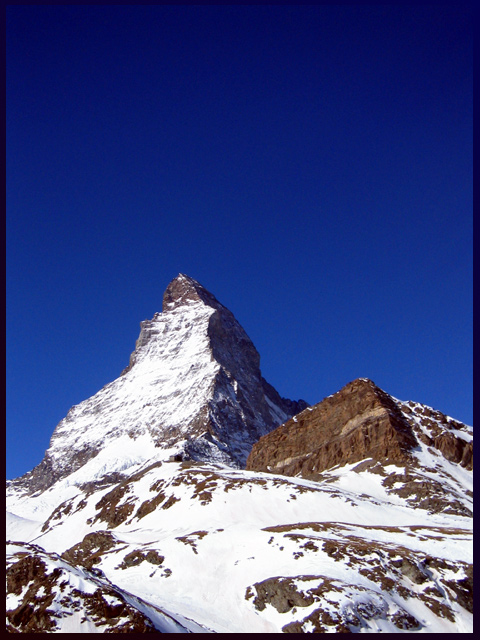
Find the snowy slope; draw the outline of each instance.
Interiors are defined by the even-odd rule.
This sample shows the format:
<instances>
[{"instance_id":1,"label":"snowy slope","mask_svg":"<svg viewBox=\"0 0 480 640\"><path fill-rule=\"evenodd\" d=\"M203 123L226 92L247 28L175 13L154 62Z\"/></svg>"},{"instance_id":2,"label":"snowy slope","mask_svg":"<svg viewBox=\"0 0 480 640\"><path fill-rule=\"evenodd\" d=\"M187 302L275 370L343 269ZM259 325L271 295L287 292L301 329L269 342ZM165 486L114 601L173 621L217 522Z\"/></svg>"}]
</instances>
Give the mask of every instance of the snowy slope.
<instances>
[{"instance_id":1,"label":"snowy slope","mask_svg":"<svg viewBox=\"0 0 480 640\"><path fill-rule=\"evenodd\" d=\"M76 567L54 554L46 552L36 545L21 543L7 543L7 632L52 632L73 633L140 632L185 633L190 629L166 613L135 596L112 585L98 569L89 570L81 567ZM196 631L203 630L192 622L191 627ZM31 615L32 603L35 603L35 614Z\"/></svg>"},{"instance_id":2,"label":"snowy slope","mask_svg":"<svg viewBox=\"0 0 480 640\"><path fill-rule=\"evenodd\" d=\"M56 509L41 531L33 531L27 523L22 537L80 567L100 568L111 583L180 620L187 617L215 632L254 632L305 631L315 628L336 632L347 629L362 632L471 632L472 618L469 602L472 555L472 519L464 516L425 512L410 506L405 498L390 495L382 484L382 476L350 467L333 470L322 483L200 464L171 462L152 465L122 484L69 499ZM17 522L15 535L22 534Z\"/></svg>"}]
</instances>

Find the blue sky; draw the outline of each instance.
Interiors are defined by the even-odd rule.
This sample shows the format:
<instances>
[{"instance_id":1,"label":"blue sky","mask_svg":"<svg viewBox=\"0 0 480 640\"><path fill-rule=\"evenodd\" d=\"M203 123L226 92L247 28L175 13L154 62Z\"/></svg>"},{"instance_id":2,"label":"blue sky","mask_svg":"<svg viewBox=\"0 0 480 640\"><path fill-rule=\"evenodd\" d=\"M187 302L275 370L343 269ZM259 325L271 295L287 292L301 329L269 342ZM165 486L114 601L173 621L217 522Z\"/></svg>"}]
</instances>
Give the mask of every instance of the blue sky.
<instances>
[{"instance_id":1,"label":"blue sky","mask_svg":"<svg viewBox=\"0 0 480 640\"><path fill-rule=\"evenodd\" d=\"M160 310L165 287L180 271L197 279L236 315L260 353L263 376L284 396L316 403L357 377L368 377L396 398L418 400L472 425L472 12L467 6L357 5L324 6L16 5L7 10L7 478L19 476L40 462L56 424L77 404L117 377L128 362L142 321Z\"/></svg>"}]
</instances>

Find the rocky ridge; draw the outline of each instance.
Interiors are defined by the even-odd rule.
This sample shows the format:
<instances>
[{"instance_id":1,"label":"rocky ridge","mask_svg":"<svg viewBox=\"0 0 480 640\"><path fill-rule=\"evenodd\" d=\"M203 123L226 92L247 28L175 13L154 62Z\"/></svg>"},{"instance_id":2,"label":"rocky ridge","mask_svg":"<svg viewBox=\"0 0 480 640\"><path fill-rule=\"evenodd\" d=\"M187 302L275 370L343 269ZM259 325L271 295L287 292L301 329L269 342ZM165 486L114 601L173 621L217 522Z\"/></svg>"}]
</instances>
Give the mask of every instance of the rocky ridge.
<instances>
[{"instance_id":1,"label":"rocky ridge","mask_svg":"<svg viewBox=\"0 0 480 640\"><path fill-rule=\"evenodd\" d=\"M405 463L411 460L410 450L417 444L412 430L403 418L402 414L392 398L367 379L358 379L346 385L343 389L314 406L303 411L255 443L247 461L247 468L253 470L266 470L293 476L299 474L303 477L313 478L323 471L339 464L347 464L368 458Z\"/></svg>"},{"instance_id":2,"label":"rocky ridge","mask_svg":"<svg viewBox=\"0 0 480 640\"><path fill-rule=\"evenodd\" d=\"M256 471L266 471L317 480L321 480L325 471L348 464L361 463L360 468L382 475L382 483L387 492L404 496L418 507L435 511L452 510L471 515L471 505L465 494L463 485L452 479L448 462L452 462L469 471L473 469L473 439L471 428L439 412L418 403L398 401L378 387L370 380L362 378L355 380L313 407L309 407L254 443L245 468Z\"/></svg>"}]
</instances>

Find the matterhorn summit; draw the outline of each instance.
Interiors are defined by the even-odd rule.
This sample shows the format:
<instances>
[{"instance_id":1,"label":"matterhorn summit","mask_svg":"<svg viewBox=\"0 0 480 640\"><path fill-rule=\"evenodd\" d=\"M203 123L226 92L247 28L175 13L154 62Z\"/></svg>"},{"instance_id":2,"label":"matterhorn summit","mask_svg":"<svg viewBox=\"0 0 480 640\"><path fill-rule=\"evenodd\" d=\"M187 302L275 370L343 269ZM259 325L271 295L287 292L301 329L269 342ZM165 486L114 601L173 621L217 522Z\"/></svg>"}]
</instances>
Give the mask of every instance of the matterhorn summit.
<instances>
[{"instance_id":1,"label":"matterhorn summit","mask_svg":"<svg viewBox=\"0 0 480 640\"><path fill-rule=\"evenodd\" d=\"M162 312L141 323L141 331L129 364L119 377L90 398L73 407L55 429L43 461L34 469L13 484L29 493L45 489L68 475L71 483L117 481L147 460L161 460L173 456L177 458L219 462L242 468L254 442L307 406L304 401L296 402L284 399L261 376L259 355L252 342L230 311L193 278L180 274L168 285L163 298Z\"/></svg>"}]
</instances>

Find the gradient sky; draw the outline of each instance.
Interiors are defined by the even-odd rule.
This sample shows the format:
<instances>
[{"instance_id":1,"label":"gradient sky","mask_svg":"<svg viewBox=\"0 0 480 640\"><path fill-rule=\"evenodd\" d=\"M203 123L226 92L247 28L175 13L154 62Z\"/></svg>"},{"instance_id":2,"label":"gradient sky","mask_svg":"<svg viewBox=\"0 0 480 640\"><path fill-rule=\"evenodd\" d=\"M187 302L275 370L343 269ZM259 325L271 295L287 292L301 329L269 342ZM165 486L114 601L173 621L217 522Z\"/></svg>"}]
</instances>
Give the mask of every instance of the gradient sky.
<instances>
[{"instance_id":1,"label":"gradient sky","mask_svg":"<svg viewBox=\"0 0 480 640\"><path fill-rule=\"evenodd\" d=\"M56 424L77 404L117 377L127 364L139 332L139 323L160 310L166 284L181 271L198 280L235 314L259 350L263 375L284 396L316 403L357 377L368 377L394 397L419 401L472 425L472 10L464 6L357 6L270 6L53 5L7 6L7 478L19 476L40 462Z\"/></svg>"}]
</instances>

